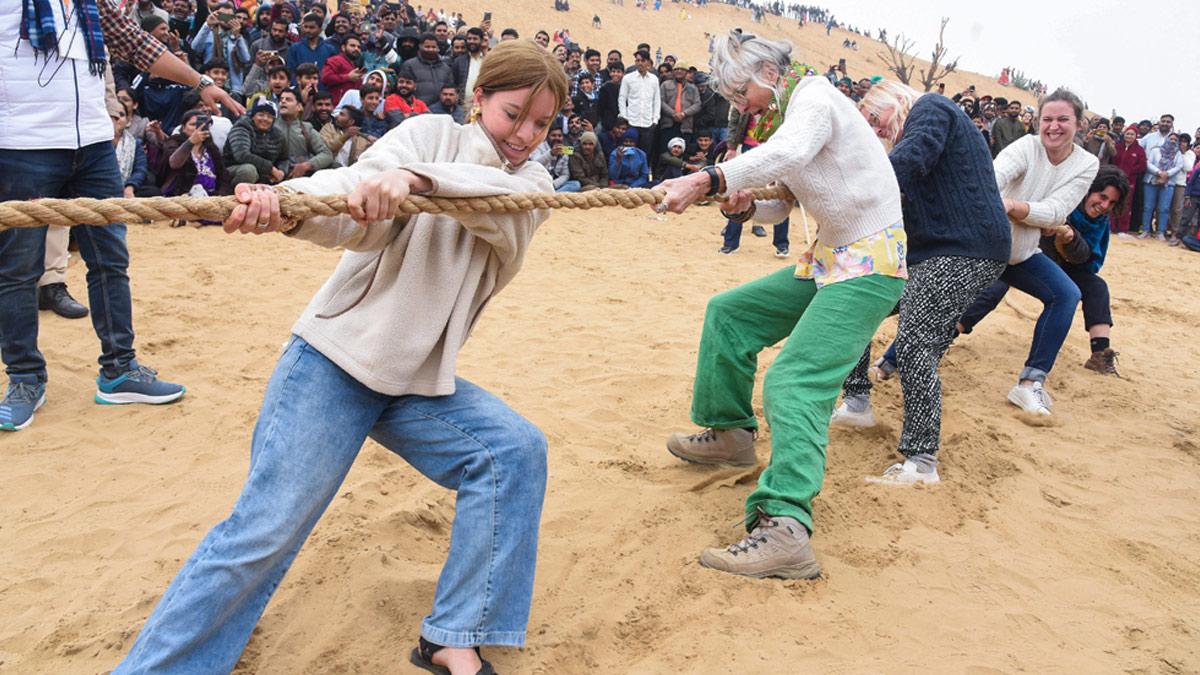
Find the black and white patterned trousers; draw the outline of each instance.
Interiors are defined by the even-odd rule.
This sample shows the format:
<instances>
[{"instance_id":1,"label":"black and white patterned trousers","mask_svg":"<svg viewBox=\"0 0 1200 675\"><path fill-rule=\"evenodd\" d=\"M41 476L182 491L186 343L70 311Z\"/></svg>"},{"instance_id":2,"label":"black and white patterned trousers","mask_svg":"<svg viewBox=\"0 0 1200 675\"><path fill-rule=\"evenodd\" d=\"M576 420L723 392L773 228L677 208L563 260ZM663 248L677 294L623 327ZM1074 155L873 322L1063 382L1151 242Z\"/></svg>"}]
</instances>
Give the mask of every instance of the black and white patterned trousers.
<instances>
[{"instance_id":1,"label":"black and white patterned trousers","mask_svg":"<svg viewBox=\"0 0 1200 675\"><path fill-rule=\"evenodd\" d=\"M942 404L938 365L952 341L956 321L981 292L995 282L1006 267L1006 262L965 257L948 256L931 258L909 267L909 278L899 302L899 325L894 348L904 401L904 420L898 450L906 457L921 454L934 455L939 448ZM871 360L869 345L859 362L844 384L844 395L849 396L870 396L871 386L868 370Z\"/></svg>"}]
</instances>

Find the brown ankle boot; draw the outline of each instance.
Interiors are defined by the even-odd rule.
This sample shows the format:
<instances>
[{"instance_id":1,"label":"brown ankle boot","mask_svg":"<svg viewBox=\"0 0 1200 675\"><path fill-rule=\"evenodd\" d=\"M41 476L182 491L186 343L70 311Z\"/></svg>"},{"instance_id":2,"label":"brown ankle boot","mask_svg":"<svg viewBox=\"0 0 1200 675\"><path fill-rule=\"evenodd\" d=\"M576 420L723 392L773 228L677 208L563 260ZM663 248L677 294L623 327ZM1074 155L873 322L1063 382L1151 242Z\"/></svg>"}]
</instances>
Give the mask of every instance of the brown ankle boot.
<instances>
[{"instance_id":1,"label":"brown ankle boot","mask_svg":"<svg viewBox=\"0 0 1200 675\"><path fill-rule=\"evenodd\" d=\"M1120 376L1116 368L1117 352L1110 348L1107 348L1101 351L1093 352L1087 362L1085 362L1084 367L1102 374L1109 375Z\"/></svg>"},{"instance_id":2,"label":"brown ankle boot","mask_svg":"<svg viewBox=\"0 0 1200 675\"><path fill-rule=\"evenodd\" d=\"M697 434L687 435L680 433L672 433L666 446L669 452L679 458L692 463L729 465L738 467L753 466L756 462L754 443L756 435L752 430L736 428L723 430L715 429L707 429Z\"/></svg>"}]
</instances>

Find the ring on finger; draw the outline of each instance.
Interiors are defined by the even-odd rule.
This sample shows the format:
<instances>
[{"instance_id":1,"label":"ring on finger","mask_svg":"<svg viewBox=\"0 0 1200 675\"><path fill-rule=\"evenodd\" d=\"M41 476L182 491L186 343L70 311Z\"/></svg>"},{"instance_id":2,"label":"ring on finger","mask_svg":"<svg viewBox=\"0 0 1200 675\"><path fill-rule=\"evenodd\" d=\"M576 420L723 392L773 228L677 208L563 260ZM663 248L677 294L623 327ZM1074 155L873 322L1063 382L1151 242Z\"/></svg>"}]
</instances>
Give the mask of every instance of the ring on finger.
<instances>
[{"instance_id":1,"label":"ring on finger","mask_svg":"<svg viewBox=\"0 0 1200 675\"><path fill-rule=\"evenodd\" d=\"M666 213L668 209L666 202L662 202L655 207L656 212L660 213Z\"/></svg>"}]
</instances>

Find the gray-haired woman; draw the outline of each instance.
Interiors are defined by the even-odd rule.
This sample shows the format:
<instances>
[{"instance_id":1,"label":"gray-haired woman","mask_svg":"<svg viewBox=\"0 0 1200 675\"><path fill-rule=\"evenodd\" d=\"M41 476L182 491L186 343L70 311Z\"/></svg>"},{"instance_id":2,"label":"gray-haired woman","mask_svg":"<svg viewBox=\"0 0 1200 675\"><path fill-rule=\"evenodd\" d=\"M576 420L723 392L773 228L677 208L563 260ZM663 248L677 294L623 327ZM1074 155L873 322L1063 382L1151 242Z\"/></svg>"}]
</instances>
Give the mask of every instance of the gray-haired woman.
<instances>
[{"instance_id":1,"label":"gray-haired woman","mask_svg":"<svg viewBox=\"0 0 1200 675\"><path fill-rule=\"evenodd\" d=\"M795 265L712 298L706 312L693 395L692 420L707 429L689 436L674 434L667 443L670 453L690 462L742 466L755 464L754 440L757 423L751 401L758 352L789 337L764 378L766 417L772 429L772 456L746 506L749 535L731 546L704 550L699 562L706 567L753 577L813 578L821 572L808 539L813 527L812 502L823 482L830 415L842 384L879 325L899 300L907 274L900 194L887 154L853 104L822 77L804 77L804 69L790 60L791 45L734 33L718 40L711 63L718 91L744 112L761 115L752 135L764 143L757 150L689 176L664 182L666 209L678 212L707 195L729 192L728 217L777 223L792 209L790 201L755 202L745 189L774 182L784 183L821 223L816 242Z\"/></svg>"}]
</instances>

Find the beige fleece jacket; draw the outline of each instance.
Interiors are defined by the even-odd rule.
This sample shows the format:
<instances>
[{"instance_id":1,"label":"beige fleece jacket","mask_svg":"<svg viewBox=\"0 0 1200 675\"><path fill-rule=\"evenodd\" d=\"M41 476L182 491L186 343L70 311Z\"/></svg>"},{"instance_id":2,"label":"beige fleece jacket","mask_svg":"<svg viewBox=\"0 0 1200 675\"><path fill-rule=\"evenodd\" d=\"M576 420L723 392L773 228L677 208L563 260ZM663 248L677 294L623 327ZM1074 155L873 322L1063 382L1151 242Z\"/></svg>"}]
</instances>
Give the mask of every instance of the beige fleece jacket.
<instances>
[{"instance_id":1,"label":"beige fleece jacket","mask_svg":"<svg viewBox=\"0 0 1200 675\"><path fill-rule=\"evenodd\" d=\"M294 332L368 388L387 395L448 395L454 393L456 357L486 303L515 277L536 228L550 215L548 209L512 214L417 215L361 226L348 216L307 219L289 234L325 246L347 249L334 272L311 301L293 327ZM432 196L455 197L487 196L529 191L552 192L550 176L540 164L528 161L516 168L508 167L491 139L478 124L458 125L447 115L424 115L408 120L382 137L350 167L321 171L312 176L282 183L295 191L316 194L350 193L361 181L388 169L403 168L432 179Z\"/></svg>"}]
</instances>

